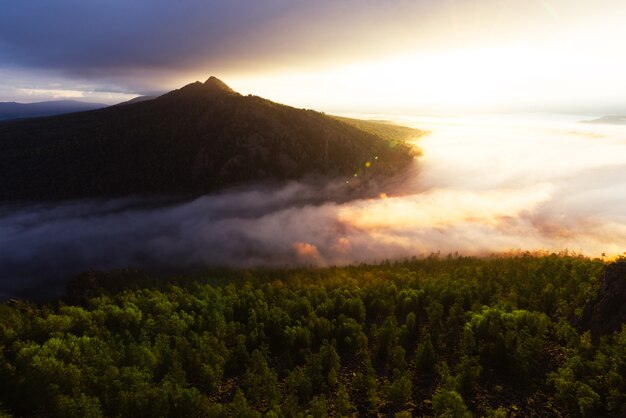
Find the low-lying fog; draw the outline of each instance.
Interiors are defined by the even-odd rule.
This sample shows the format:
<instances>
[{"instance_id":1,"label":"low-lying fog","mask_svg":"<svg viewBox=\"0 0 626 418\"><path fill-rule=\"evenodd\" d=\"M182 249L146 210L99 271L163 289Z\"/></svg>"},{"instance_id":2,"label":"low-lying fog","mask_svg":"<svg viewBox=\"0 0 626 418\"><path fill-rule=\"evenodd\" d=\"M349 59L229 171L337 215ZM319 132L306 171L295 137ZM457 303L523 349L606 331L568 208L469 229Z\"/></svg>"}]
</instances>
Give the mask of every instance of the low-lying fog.
<instances>
[{"instance_id":1,"label":"low-lying fog","mask_svg":"<svg viewBox=\"0 0 626 418\"><path fill-rule=\"evenodd\" d=\"M319 202L317 188L297 183L209 195L188 202L165 205L130 198L106 201L77 201L54 205L0 206L0 299L36 289L60 288L67 277L86 270L128 267L168 269L214 265L248 266L309 264L329 265L440 253L486 254L519 250L568 250L592 256L612 256L626 251L626 126L577 123L585 117L448 119L397 117L401 123L432 131L418 141L423 153L410 173L389 183L378 198L339 202Z\"/></svg>"}]
</instances>

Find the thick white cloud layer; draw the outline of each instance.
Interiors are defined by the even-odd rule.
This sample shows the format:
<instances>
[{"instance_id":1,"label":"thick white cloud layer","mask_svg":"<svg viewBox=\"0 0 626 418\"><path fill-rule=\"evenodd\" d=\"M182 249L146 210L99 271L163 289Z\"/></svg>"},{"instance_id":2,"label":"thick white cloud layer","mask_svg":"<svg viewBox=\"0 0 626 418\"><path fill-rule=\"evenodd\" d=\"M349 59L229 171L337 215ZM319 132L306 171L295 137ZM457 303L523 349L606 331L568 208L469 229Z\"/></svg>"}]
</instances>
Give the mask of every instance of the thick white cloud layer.
<instances>
[{"instance_id":1,"label":"thick white cloud layer","mask_svg":"<svg viewBox=\"0 0 626 418\"><path fill-rule=\"evenodd\" d=\"M52 205L6 206L0 208L0 296L33 288L59 287L65 277L85 270L131 267L165 270L220 265L240 266L323 265L344 264L442 252L480 255L519 250L569 250L593 256L616 255L626 251L626 127L575 123L568 119L449 119L399 118L433 132L419 141L424 153L412 171L382 187L379 198L348 201L330 201L319 198L332 192L333 187L292 184L229 191L175 204L130 199L107 201L78 201Z\"/></svg>"}]
</instances>

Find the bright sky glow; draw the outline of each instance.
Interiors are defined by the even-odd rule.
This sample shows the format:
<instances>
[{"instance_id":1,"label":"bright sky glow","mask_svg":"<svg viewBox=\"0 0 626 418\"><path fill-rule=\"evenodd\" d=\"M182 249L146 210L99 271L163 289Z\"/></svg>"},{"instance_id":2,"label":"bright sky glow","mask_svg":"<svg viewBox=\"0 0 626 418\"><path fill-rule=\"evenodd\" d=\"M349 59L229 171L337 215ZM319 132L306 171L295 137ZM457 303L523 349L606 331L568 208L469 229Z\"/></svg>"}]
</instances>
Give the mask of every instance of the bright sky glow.
<instances>
[{"instance_id":1,"label":"bright sky glow","mask_svg":"<svg viewBox=\"0 0 626 418\"><path fill-rule=\"evenodd\" d=\"M622 25L619 36L612 28L604 28L607 43L593 38L585 39L583 33L577 33L566 39L558 37L550 42L524 43L486 47L477 46L460 49L419 53L410 50L394 55L312 70L275 71L267 74L244 76L233 79L231 84L245 92L271 96L280 101L308 107L360 111L420 112L439 111L553 110L593 112L594 108L607 108L626 109L626 84L621 81L626 71L626 47L622 54L616 52L616 44L607 41L614 35L626 39L626 25Z\"/></svg>"},{"instance_id":2,"label":"bright sky glow","mask_svg":"<svg viewBox=\"0 0 626 418\"><path fill-rule=\"evenodd\" d=\"M66 96L111 103L136 95L167 91L214 74L243 94L252 93L295 106L313 108L328 112L380 112L384 113L492 111L574 111L584 113L626 113L626 41L626 3L622 0L450 0L336 1L298 2L242 0L230 3L216 1L173 3L163 0L112 1L75 4L74 0L60 0L43 5L24 2L10 4L0 16L0 100L32 101ZM17 24L27 15L31 24ZM56 39L56 43L43 43L42 39Z\"/></svg>"}]
</instances>

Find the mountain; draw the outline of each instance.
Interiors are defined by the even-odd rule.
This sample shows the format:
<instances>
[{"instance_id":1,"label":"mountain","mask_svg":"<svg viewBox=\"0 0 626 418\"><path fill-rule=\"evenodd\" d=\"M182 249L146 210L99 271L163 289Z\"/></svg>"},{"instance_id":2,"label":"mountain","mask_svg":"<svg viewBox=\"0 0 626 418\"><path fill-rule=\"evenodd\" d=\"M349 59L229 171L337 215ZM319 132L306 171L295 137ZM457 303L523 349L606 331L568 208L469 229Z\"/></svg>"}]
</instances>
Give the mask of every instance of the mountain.
<instances>
[{"instance_id":1,"label":"mountain","mask_svg":"<svg viewBox=\"0 0 626 418\"><path fill-rule=\"evenodd\" d=\"M604 124L622 125L626 125L626 116L608 115L610 116L605 116L595 119L591 120L583 121L583 123Z\"/></svg>"},{"instance_id":2,"label":"mountain","mask_svg":"<svg viewBox=\"0 0 626 418\"><path fill-rule=\"evenodd\" d=\"M29 118L58 115L68 113L79 112L103 108L108 106L104 104L83 102L70 100L63 100L61 101L49 101L33 103L0 102L0 120L5 120Z\"/></svg>"},{"instance_id":3,"label":"mountain","mask_svg":"<svg viewBox=\"0 0 626 418\"><path fill-rule=\"evenodd\" d=\"M361 130L370 133L387 141L392 145L401 142L411 141L420 136L426 133L426 132L403 126L398 125L393 122L385 120L364 120L330 115L333 118L339 120L356 127Z\"/></svg>"},{"instance_id":4,"label":"mountain","mask_svg":"<svg viewBox=\"0 0 626 418\"><path fill-rule=\"evenodd\" d=\"M114 106L123 106L131 104L134 104L146 101L152 100L158 97L158 96L154 95L156 96L139 96L129 100L117 104Z\"/></svg>"},{"instance_id":5,"label":"mountain","mask_svg":"<svg viewBox=\"0 0 626 418\"><path fill-rule=\"evenodd\" d=\"M133 194L200 194L226 187L255 181L297 179L313 175L355 182L397 173L413 161L414 147L401 142L392 142L350 124L311 110L298 109L250 95L243 96L212 76L205 83L195 82L151 100L97 110L53 117L0 123L0 200L52 200L87 197L109 197ZM415 137L421 133L413 130Z\"/></svg>"}]
</instances>

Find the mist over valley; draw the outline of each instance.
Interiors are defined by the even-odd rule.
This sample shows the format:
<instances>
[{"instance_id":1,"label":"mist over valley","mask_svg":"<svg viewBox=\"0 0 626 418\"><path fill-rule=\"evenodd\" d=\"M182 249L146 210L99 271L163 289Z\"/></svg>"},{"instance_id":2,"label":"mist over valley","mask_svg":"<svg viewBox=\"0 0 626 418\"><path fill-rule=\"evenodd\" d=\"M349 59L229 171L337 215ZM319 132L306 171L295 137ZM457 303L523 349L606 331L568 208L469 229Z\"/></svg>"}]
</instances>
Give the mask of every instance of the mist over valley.
<instances>
[{"instance_id":1,"label":"mist over valley","mask_svg":"<svg viewBox=\"0 0 626 418\"><path fill-rule=\"evenodd\" d=\"M483 256L514 251L568 251L596 257L620 255L626 241L626 196L626 168L621 157L626 151L625 133L621 127L579 124L580 116L549 116L537 117L442 118L397 116L397 123L430 133L413 139L421 154L399 173L365 183L357 176L254 183L195 197L174 196L83 199L38 203L5 203L0 209L0 277L4 298L24 292L59 292L68 278L83 271L128 268L174 272L194 271L213 266L246 267L330 266L450 253Z\"/></svg>"}]
</instances>

